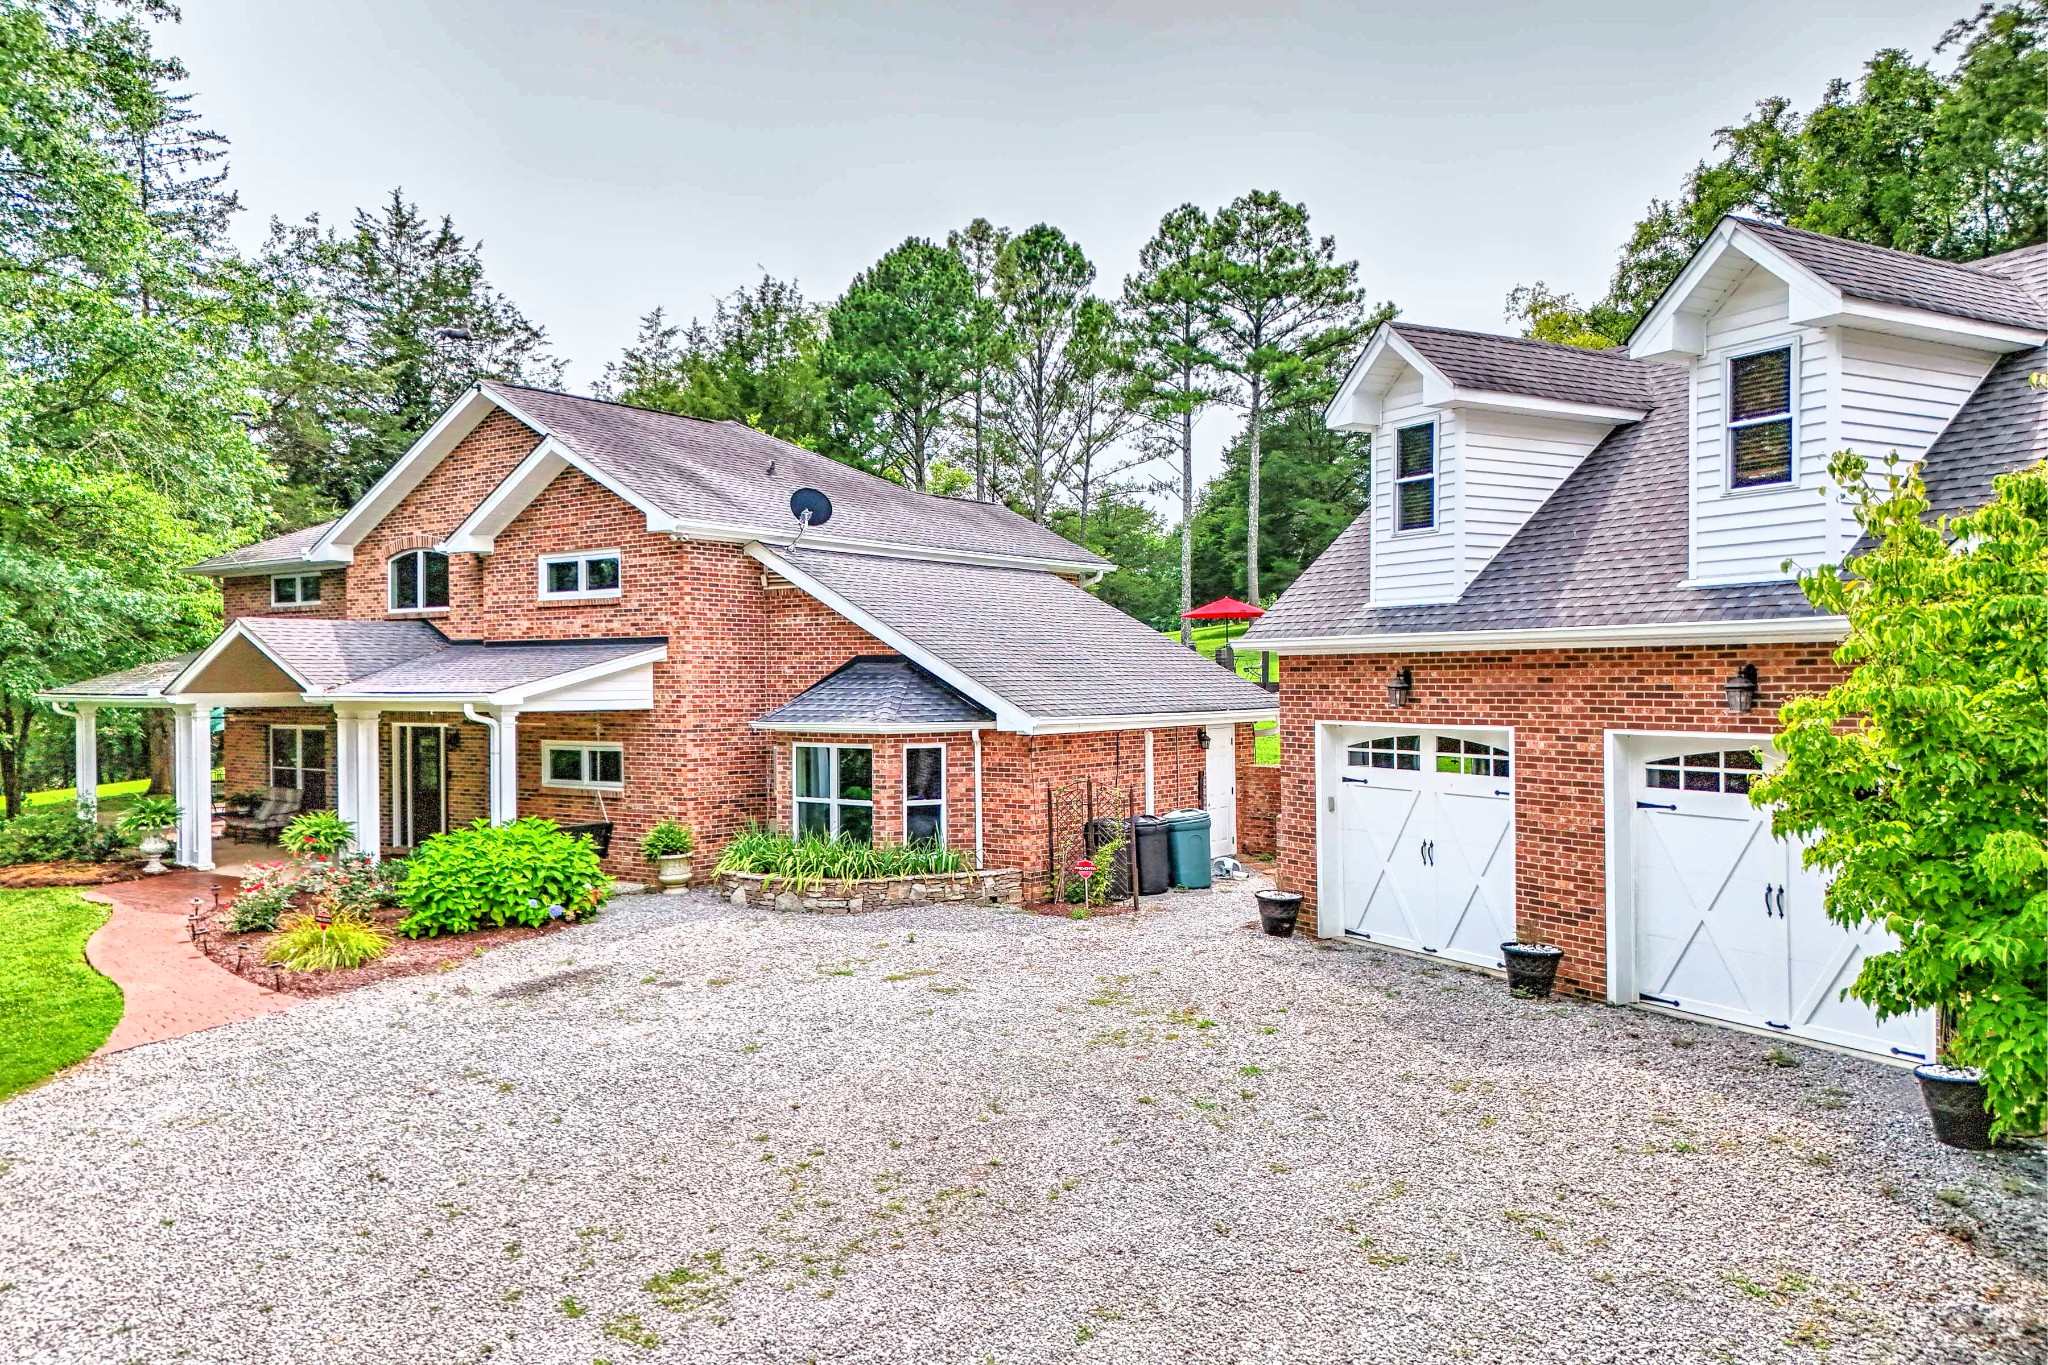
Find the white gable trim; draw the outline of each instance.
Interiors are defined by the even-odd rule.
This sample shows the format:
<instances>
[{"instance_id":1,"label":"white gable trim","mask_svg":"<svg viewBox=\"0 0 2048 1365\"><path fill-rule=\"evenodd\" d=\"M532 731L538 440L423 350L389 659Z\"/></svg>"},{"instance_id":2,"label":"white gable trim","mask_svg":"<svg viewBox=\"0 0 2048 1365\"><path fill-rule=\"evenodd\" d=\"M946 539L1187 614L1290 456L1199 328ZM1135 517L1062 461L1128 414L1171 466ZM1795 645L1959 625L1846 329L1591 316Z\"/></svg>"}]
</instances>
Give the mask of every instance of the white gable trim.
<instances>
[{"instance_id":1,"label":"white gable trim","mask_svg":"<svg viewBox=\"0 0 2048 1365\"><path fill-rule=\"evenodd\" d=\"M506 406L477 384L451 405L407 451L305 554L305 558L340 564L352 563L354 547L464 439L495 409ZM510 414L546 437L548 432L514 411Z\"/></svg>"},{"instance_id":2,"label":"white gable trim","mask_svg":"<svg viewBox=\"0 0 2048 1365\"><path fill-rule=\"evenodd\" d=\"M922 668L995 713L994 729L1032 734L1035 718L929 651L896 628L865 611L757 541L746 546L746 553L838 614L890 646Z\"/></svg>"},{"instance_id":3,"label":"white gable trim","mask_svg":"<svg viewBox=\"0 0 2048 1365\"><path fill-rule=\"evenodd\" d=\"M1542 398L1514 394L1458 389L1453 389L1451 406L1485 409L1564 420L1585 421L1615 425L1643 420L1649 409L1612 406L1574 401Z\"/></svg>"},{"instance_id":4,"label":"white gable trim","mask_svg":"<svg viewBox=\"0 0 2048 1365\"><path fill-rule=\"evenodd\" d=\"M306 678L264 644L262 640L247 628L243 620L237 619L192 659L189 664L161 688L160 695L166 697L183 694L187 683L195 678L237 639L246 640L283 672L306 693L318 691Z\"/></svg>"},{"instance_id":5,"label":"white gable trim","mask_svg":"<svg viewBox=\"0 0 2048 1365\"><path fill-rule=\"evenodd\" d=\"M647 529L654 534L678 530L676 519L598 469L553 435L546 435L538 446L479 503L455 530L435 548L445 553L492 553L496 537L566 469L575 469L645 515Z\"/></svg>"},{"instance_id":6,"label":"white gable trim","mask_svg":"<svg viewBox=\"0 0 2048 1365\"><path fill-rule=\"evenodd\" d=\"M1363 392L1366 378L1377 364L1390 353L1423 376L1425 404L1434 406L1450 402L1455 389L1450 380L1387 323L1377 328L1370 343L1354 363L1325 410L1325 424L1335 430L1370 431L1381 423L1379 395Z\"/></svg>"}]
</instances>

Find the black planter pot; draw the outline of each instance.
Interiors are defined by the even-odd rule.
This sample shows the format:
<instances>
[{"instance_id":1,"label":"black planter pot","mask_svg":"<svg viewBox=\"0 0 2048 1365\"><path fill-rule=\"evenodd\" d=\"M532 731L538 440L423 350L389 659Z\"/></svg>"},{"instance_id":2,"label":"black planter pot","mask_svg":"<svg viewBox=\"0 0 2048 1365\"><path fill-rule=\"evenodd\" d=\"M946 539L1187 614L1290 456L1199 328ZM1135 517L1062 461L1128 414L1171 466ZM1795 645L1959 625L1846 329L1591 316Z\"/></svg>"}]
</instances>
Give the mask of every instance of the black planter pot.
<instances>
[{"instance_id":1,"label":"black planter pot","mask_svg":"<svg viewBox=\"0 0 2048 1365\"><path fill-rule=\"evenodd\" d=\"M1545 998L1551 994L1563 950L1553 945L1517 943L1501 944L1511 994L1521 998Z\"/></svg>"},{"instance_id":2,"label":"black planter pot","mask_svg":"<svg viewBox=\"0 0 2048 1365\"><path fill-rule=\"evenodd\" d=\"M1257 891L1256 896L1264 932L1270 936L1289 937L1295 932L1299 912L1303 897L1301 893L1268 889Z\"/></svg>"},{"instance_id":3,"label":"black planter pot","mask_svg":"<svg viewBox=\"0 0 2048 1365\"><path fill-rule=\"evenodd\" d=\"M1989 1131L1992 1119L1987 1105L1984 1085L1974 1069L1925 1064L1914 1068L1924 1102L1928 1110L1937 1140L1950 1147L1974 1151L1989 1150L1992 1145Z\"/></svg>"}]
</instances>

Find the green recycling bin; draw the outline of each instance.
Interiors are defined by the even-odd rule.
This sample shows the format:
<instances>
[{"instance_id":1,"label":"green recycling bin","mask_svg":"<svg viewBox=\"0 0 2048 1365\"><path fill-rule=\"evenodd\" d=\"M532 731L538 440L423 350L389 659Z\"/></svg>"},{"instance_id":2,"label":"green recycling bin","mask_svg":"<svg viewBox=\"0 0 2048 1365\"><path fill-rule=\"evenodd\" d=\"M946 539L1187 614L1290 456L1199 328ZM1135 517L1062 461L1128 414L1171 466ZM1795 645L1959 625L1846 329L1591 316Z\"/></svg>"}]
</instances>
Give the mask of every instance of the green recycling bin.
<instances>
[{"instance_id":1,"label":"green recycling bin","mask_svg":"<svg viewBox=\"0 0 2048 1365\"><path fill-rule=\"evenodd\" d=\"M1199 809L1183 809L1168 812L1161 817L1168 827L1172 884L1177 888L1198 889L1211 887L1210 817L1207 811Z\"/></svg>"}]
</instances>

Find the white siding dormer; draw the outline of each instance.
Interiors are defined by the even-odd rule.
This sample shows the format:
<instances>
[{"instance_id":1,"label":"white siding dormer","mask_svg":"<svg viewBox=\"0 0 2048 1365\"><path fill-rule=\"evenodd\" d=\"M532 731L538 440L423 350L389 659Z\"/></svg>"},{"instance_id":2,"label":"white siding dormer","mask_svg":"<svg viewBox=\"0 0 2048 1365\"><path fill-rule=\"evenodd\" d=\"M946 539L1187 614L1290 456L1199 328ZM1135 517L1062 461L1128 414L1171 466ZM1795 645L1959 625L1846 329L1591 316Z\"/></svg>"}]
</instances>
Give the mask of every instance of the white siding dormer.
<instances>
[{"instance_id":1,"label":"white siding dormer","mask_svg":"<svg viewBox=\"0 0 2048 1365\"><path fill-rule=\"evenodd\" d=\"M1528 521L1573 470L1613 429L1612 423L1544 418L1479 407L1458 407L1461 467L1466 474L1460 549L1463 582L1469 583Z\"/></svg>"},{"instance_id":2,"label":"white siding dormer","mask_svg":"<svg viewBox=\"0 0 2048 1365\"><path fill-rule=\"evenodd\" d=\"M1837 331L1839 363L1832 377L1837 385L1834 450L1848 449L1867 460L1873 480L1882 478L1892 457L1916 464L1994 366L1997 358L1983 352L1868 331L1844 329ZM1860 535L1847 500L1833 496L1833 559L1843 556Z\"/></svg>"},{"instance_id":3,"label":"white siding dormer","mask_svg":"<svg viewBox=\"0 0 2048 1365\"><path fill-rule=\"evenodd\" d=\"M1830 374L1837 346L1824 330L1791 323L1787 286L1763 270L1751 268L1704 320L1703 352L1694 363L1691 390L1690 581L1702 584L1729 584L1780 580L1791 576L1781 567L1788 558L1801 568L1825 561L1834 543L1826 467L1833 426ZM1731 445L1729 382L1736 361L1783 348L1790 351L1791 460L1787 481L1738 486Z\"/></svg>"},{"instance_id":4,"label":"white siding dormer","mask_svg":"<svg viewBox=\"0 0 2048 1365\"><path fill-rule=\"evenodd\" d=\"M1422 376L1411 369L1401 375L1384 395L1372 447L1372 599L1375 604L1416 604L1454 601L1462 587L1457 530L1462 522L1459 468L1460 423L1458 413L1425 403ZM1397 458L1400 430L1423 424L1434 426L1434 524L1426 529L1397 529Z\"/></svg>"}]
</instances>

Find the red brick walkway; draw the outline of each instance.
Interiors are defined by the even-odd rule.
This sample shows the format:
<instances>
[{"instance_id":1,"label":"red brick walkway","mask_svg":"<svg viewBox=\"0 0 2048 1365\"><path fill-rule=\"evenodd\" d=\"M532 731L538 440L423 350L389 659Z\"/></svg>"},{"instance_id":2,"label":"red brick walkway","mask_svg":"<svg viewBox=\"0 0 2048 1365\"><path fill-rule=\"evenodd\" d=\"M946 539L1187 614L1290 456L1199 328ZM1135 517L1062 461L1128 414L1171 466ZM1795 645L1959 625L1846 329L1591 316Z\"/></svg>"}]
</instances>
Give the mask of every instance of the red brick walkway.
<instances>
[{"instance_id":1,"label":"red brick walkway","mask_svg":"<svg viewBox=\"0 0 2048 1365\"><path fill-rule=\"evenodd\" d=\"M125 997L123 1017L99 1052L105 1054L279 1011L298 1001L237 976L207 959L189 940L186 918L194 896L211 899L210 886L219 881L225 897L235 882L211 872L181 872L101 887L83 894L114 906L109 919L86 944L88 963L121 986Z\"/></svg>"}]
</instances>

